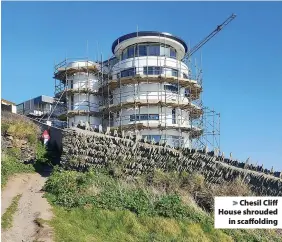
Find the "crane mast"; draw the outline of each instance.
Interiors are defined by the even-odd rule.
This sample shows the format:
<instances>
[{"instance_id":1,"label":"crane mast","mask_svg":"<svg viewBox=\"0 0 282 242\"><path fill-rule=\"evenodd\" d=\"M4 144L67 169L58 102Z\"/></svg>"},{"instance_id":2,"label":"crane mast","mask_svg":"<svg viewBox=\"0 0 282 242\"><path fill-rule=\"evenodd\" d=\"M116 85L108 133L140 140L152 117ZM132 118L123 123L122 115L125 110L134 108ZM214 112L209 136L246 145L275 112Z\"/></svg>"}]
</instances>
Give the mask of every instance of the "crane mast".
<instances>
[{"instance_id":1,"label":"crane mast","mask_svg":"<svg viewBox=\"0 0 282 242\"><path fill-rule=\"evenodd\" d=\"M236 16L237 15L233 14L227 18L222 24L218 25L214 31L213 31L206 37L196 45L194 47L187 51L187 52L183 58L182 61L185 61L190 57L196 52L206 43L218 33L227 25L233 20L234 20Z\"/></svg>"}]
</instances>

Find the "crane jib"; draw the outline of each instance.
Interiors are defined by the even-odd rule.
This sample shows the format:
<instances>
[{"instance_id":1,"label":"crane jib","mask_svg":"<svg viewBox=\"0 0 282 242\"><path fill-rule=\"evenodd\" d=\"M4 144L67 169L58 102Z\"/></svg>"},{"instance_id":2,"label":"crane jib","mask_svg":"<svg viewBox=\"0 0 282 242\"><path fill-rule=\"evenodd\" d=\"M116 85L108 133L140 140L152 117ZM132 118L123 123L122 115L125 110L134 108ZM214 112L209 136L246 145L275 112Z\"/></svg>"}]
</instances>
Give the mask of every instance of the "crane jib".
<instances>
[{"instance_id":1,"label":"crane jib","mask_svg":"<svg viewBox=\"0 0 282 242\"><path fill-rule=\"evenodd\" d=\"M187 52L183 58L182 61L186 60L190 57L197 51L206 43L219 32L235 18L236 16L237 15L233 14L225 20L222 24L218 25L216 29L213 31L206 37L196 45L194 47L187 51Z\"/></svg>"}]
</instances>

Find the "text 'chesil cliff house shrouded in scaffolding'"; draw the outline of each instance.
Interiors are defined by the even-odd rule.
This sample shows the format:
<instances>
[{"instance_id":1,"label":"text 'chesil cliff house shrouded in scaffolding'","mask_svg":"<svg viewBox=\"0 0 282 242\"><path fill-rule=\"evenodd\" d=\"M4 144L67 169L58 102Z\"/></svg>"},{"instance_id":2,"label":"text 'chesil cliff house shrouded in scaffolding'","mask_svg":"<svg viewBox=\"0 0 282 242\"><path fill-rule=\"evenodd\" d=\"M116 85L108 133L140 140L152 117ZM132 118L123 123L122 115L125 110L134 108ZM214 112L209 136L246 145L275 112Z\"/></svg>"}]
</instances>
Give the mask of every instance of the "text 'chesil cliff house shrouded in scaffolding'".
<instances>
[{"instance_id":1,"label":"text 'chesil cliff house shrouded in scaffolding'","mask_svg":"<svg viewBox=\"0 0 282 242\"><path fill-rule=\"evenodd\" d=\"M66 105L61 111L67 119L68 126L76 126L80 121L89 123L93 128L101 124L104 130L108 128L120 131L138 131L143 138L156 143L165 143L172 147L192 147L195 140L200 141L200 137L205 133L203 126L205 122L203 115L203 108L201 100L202 84L200 74L192 76L192 67L189 67L188 61L182 61L187 51L187 46L183 40L171 34L151 31L142 31L125 35L115 40L112 46L113 57L105 61L101 60L96 62L85 60L66 60L56 65L54 74L55 82L55 96ZM210 134L214 135L214 131Z\"/></svg>"}]
</instances>

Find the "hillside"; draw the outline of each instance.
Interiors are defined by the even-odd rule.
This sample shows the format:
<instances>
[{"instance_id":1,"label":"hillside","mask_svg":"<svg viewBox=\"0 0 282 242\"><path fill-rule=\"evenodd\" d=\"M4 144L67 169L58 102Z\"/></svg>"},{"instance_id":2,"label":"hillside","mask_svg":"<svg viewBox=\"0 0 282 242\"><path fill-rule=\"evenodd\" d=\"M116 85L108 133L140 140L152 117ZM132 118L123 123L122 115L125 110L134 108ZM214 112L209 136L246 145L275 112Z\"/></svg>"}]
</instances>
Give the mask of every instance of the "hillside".
<instances>
[{"instance_id":1,"label":"hillside","mask_svg":"<svg viewBox=\"0 0 282 242\"><path fill-rule=\"evenodd\" d=\"M156 154L149 144L136 145L130 141L86 131L72 130L64 130L62 165L56 167L48 178L43 180L38 175L28 183L33 189L26 188L22 189L23 197L28 198L38 196L40 187L46 181L44 188L47 198L53 209L53 218L49 221L42 219L34 219L38 228L53 228L55 241L102 241L186 241L196 242L209 241L282 241L281 230L215 230L213 223L213 196L245 196L267 191L261 188L257 190L254 181L271 184L272 188L268 192L279 194L279 178L268 176L262 177L256 174L246 179L248 172L239 170L232 173L229 166L219 163L208 163L210 168L200 169L205 167L202 159L206 154L186 154L190 158L184 163L180 163L179 151L167 149L165 153ZM25 172L34 172L39 169L35 166L45 161L49 156L39 142L40 128L25 118L8 114L2 114L2 186L13 174ZM4 216L6 222L14 224L16 218L21 213L16 211L21 208L23 202L22 197L16 197L8 215ZM31 211L39 211L38 202L28 202ZM23 228L19 228L18 233L26 233ZM186 167L188 169L180 169L179 164ZM13 236L15 230L11 230L9 236ZM48 207L43 200L44 208ZM9 190L14 186L19 186L11 184ZM42 210L43 215L48 212ZM51 241L49 236L46 241ZM131 154L135 151L135 157Z\"/></svg>"},{"instance_id":2,"label":"hillside","mask_svg":"<svg viewBox=\"0 0 282 242\"><path fill-rule=\"evenodd\" d=\"M277 230L219 230L213 228L213 211L208 212L213 202L213 195L251 195L252 193L248 187L243 185L238 181L217 186L211 186L205 181L203 176L197 174L179 173L169 173L156 170L153 177L144 175L133 180L116 171L117 166L110 169L97 169L86 172L68 171L56 169L48 180L45 187L49 200L54 206L55 217L51 223L55 230L56 241L175 241L188 241L195 242L212 241L216 242L229 241L282 241L281 233Z\"/></svg>"}]
</instances>

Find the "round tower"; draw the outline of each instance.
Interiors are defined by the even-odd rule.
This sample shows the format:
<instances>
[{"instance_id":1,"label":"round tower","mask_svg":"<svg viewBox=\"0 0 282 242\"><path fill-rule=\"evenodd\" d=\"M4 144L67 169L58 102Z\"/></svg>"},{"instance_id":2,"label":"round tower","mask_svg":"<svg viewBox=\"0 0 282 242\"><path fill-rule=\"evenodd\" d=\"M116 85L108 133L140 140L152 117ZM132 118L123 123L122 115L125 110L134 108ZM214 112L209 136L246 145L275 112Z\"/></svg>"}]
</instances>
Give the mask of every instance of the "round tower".
<instances>
[{"instance_id":1,"label":"round tower","mask_svg":"<svg viewBox=\"0 0 282 242\"><path fill-rule=\"evenodd\" d=\"M101 97L98 93L99 87L99 81L98 74L100 70L100 65L94 62L85 60L77 60L69 62L67 61L62 62L56 69L55 74L55 79L59 80L59 85L57 85L57 91L55 94L57 98L61 98L66 104L66 114L69 127L76 126L81 120L83 123L88 122L92 127L97 126L101 123L101 119L99 115L99 102L101 101Z\"/></svg>"},{"instance_id":2,"label":"round tower","mask_svg":"<svg viewBox=\"0 0 282 242\"><path fill-rule=\"evenodd\" d=\"M182 146L189 147L189 141L192 136L200 135L201 131L196 127L192 126L191 119L199 118L202 113L201 108L192 102L199 99L202 88L196 81L191 79L189 69L185 63L181 61L187 51L187 46L184 41L177 37L170 34L150 31L143 31L128 34L120 37L112 43L112 51L117 60L111 70L111 78L107 83L109 91L107 105L102 106L102 112L110 117L109 126L125 130L133 130L138 129L143 137L156 142L166 142L169 146L174 147Z\"/></svg>"}]
</instances>

